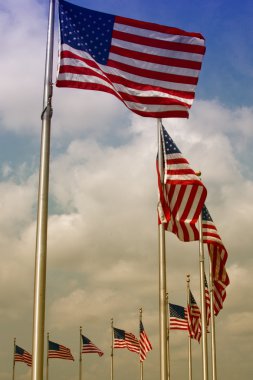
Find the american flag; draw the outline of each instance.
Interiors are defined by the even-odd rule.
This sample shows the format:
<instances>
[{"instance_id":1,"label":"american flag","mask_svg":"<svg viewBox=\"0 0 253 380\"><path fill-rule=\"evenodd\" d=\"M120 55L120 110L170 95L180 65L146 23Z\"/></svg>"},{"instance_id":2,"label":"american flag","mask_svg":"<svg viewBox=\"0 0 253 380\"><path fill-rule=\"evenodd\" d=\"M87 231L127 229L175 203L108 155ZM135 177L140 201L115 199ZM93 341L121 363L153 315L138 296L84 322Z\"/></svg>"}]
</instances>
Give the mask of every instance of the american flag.
<instances>
[{"instance_id":1,"label":"american flag","mask_svg":"<svg viewBox=\"0 0 253 380\"><path fill-rule=\"evenodd\" d=\"M210 303L210 295L208 287L207 278L206 280L206 275L204 275L205 289L205 299L206 311L206 315L207 327L209 326L210 316L211 318Z\"/></svg>"},{"instance_id":2,"label":"american flag","mask_svg":"<svg viewBox=\"0 0 253 380\"><path fill-rule=\"evenodd\" d=\"M71 353L70 349L64 346L51 341L48 341L48 358L57 358L61 359L72 360L74 361L74 358Z\"/></svg>"},{"instance_id":3,"label":"american flag","mask_svg":"<svg viewBox=\"0 0 253 380\"><path fill-rule=\"evenodd\" d=\"M105 354L86 337L82 335L82 344L83 342L82 349L82 353L96 353L100 356L102 356Z\"/></svg>"},{"instance_id":4,"label":"american flag","mask_svg":"<svg viewBox=\"0 0 253 380\"><path fill-rule=\"evenodd\" d=\"M140 350L140 361L143 362L146 358L147 351L148 352L152 350L152 346L150 342L144 329L143 323L140 320L140 336L139 340Z\"/></svg>"},{"instance_id":5,"label":"american flag","mask_svg":"<svg viewBox=\"0 0 253 380\"><path fill-rule=\"evenodd\" d=\"M193 296L191 290L189 294L190 301L189 299L188 310L188 319L189 333L191 337L192 338L198 340L199 342L202 334L201 329L201 313L199 308Z\"/></svg>"},{"instance_id":6,"label":"american flag","mask_svg":"<svg viewBox=\"0 0 253 380\"><path fill-rule=\"evenodd\" d=\"M216 316L223 307L223 303L226 297L226 288L230 283L228 275L226 271L225 265L227 260L228 255L226 250L219 235L208 210L205 204L202 211L202 224L203 242L207 244L209 252L212 267L213 281L214 312Z\"/></svg>"},{"instance_id":7,"label":"american flag","mask_svg":"<svg viewBox=\"0 0 253 380\"><path fill-rule=\"evenodd\" d=\"M126 332L126 331L116 328L114 328L114 343L113 347L116 348L126 348L131 351L139 354L140 350L140 347L138 339L134 336L134 334Z\"/></svg>"},{"instance_id":8,"label":"american flag","mask_svg":"<svg viewBox=\"0 0 253 380\"><path fill-rule=\"evenodd\" d=\"M170 117L188 117L188 111L192 104L205 50L205 40L200 33L187 32L180 29L108 14L88 9L60 0L59 5L60 33L61 39L59 71L56 86L61 87L68 87L101 91L113 94L119 99L132 111L142 116L159 118Z\"/></svg>"},{"instance_id":9,"label":"american flag","mask_svg":"<svg viewBox=\"0 0 253 380\"><path fill-rule=\"evenodd\" d=\"M188 329L187 308L177 305L170 303L169 304L170 317L169 320L169 328L170 330L174 329L181 330L188 330Z\"/></svg>"},{"instance_id":10,"label":"american flag","mask_svg":"<svg viewBox=\"0 0 253 380\"><path fill-rule=\"evenodd\" d=\"M199 240L199 233L196 225L204 203L207 193L206 189L195 173L190 167L188 162L182 155L180 151L163 126L161 131L162 139L163 154L164 168L164 172L163 187L162 185L158 168L158 184L160 196L160 200L158 208L159 219L161 223L165 223L165 228L170 231L176 234L180 240L185 241Z\"/></svg>"},{"instance_id":11,"label":"american flag","mask_svg":"<svg viewBox=\"0 0 253 380\"><path fill-rule=\"evenodd\" d=\"M17 361L26 363L28 366L32 366L32 355L28 352L26 351L22 348L17 345L15 345L15 349L14 360L16 363Z\"/></svg>"}]
</instances>

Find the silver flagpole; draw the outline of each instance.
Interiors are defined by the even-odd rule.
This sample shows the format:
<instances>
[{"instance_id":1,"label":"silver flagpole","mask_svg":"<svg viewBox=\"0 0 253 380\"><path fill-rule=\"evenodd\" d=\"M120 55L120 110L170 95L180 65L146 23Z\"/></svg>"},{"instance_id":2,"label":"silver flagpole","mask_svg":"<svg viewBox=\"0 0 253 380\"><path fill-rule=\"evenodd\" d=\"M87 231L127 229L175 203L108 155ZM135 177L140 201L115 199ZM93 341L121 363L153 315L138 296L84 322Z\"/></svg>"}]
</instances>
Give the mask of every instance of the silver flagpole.
<instances>
[{"instance_id":1,"label":"silver flagpole","mask_svg":"<svg viewBox=\"0 0 253 380\"><path fill-rule=\"evenodd\" d=\"M80 325L80 348L79 363L79 380L82 380L82 328Z\"/></svg>"},{"instance_id":2,"label":"silver flagpole","mask_svg":"<svg viewBox=\"0 0 253 380\"><path fill-rule=\"evenodd\" d=\"M144 362L140 361L140 380L143 380L143 363ZM139 323L140 321L139 326L142 321L142 308L140 308L139 311Z\"/></svg>"},{"instance_id":3,"label":"silver flagpole","mask_svg":"<svg viewBox=\"0 0 253 380\"><path fill-rule=\"evenodd\" d=\"M13 367L12 380L15 380L15 360L16 346L16 338L14 338L14 346L13 361Z\"/></svg>"},{"instance_id":4,"label":"silver flagpole","mask_svg":"<svg viewBox=\"0 0 253 380\"><path fill-rule=\"evenodd\" d=\"M169 317L167 320L167 361L168 365L167 363L168 369L168 377L169 377L170 361L170 350L169 333ZM166 295L166 314L168 317L168 310L169 300L169 296L167 292Z\"/></svg>"},{"instance_id":5,"label":"silver flagpole","mask_svg":"<svg viewBox=\"0 0 253 380\"><path fill-rule=\"evenodd\" d=\"M50 131L52 112L51 99L52 101L52 79L53 57L54 24L55 4L55 0L50 0L49 9L46 57L45 69L44 90L42 120L41 147L39 184L38 197L37 223L36 242L35 265L34 292L33 321L33 330L32 373L32 380L43 380L44 339L45 309L46 268L47 240L48 199L49 167L50 145Z\"/></svg>"},{"instance_id":6,"label":"silver flagpole","mask_svg":"<svg viewBox=\"0 0 253 380\"><path fill-rule=\"evenodd\" d=\"M199 256L200 278L200 287L201 309L201 319L202 341L202 353L203 375L203 380L208 380L208 361L207 340L207 326L206 313L205 290L205 282L204 277L205 273L204 258L204 246L203 242L202 221L202 213L200 213L199 222ZM200 176L200 173L197 173L198 176Z\"/></svg>"},{"instance_id":7,"label":"silver flagpole","mask_svg":"<svg viewBox=\"0 0 253 380\"><path fill-rule=\"evenodd\" d=\"M170 379L170 374L168 368L168 357L167 348L168 328L167 317L166 294L166 261L165 238L165 231L164 224L162 223L158 225L159 247L159 318L160 340L160 380L166 380ZM158 146L158 164L160 175L161 185L164 186L163 181L164 176L163 169L163 159L161 137L161 119L157 119Z\"/></svg>"},{"instance_id":8,"label":"silver flagpole","mask_svg":"<svg viewBox=\"0 0 253 380\"><path fill-rule=\"evenodd\" d=\"M47 352L46 367L46 380L48 380L49 376L49 360L48 356L49 346L49 333L47 333Z\"/></svg>"},{"instance_id":9,"label":"silver flagpole","mask_svg":"<svg viewBox=\"0 0 253 380\"><path fill-rule=\"evenodd\" d=\"M212 378L213 380L217 380L217 376L216 355L216 335L215 326L214 305L214 286L213 282L212 265L211 260L209 260L209 278L210 298L210 310L211 316L210 320L211 328L211 348L212 368Z\"/></svg>"},{"instance_id":10,"label":"silver flagpole","mask_svg":"<svg viewBox=\"0 0 253 380\"><path fill-rule=\"evenodd\" d=\"M188 375L189 380L192 380L192 354L191 339L190 332L188 329ZM187 308L190 302L190 275L187 275Z\"/></svg>"},{"instance_id":11,"label":"silver flagpole","mask_svg":"<svg viewBox=\"0 0 253 380\"><path fill-rule=\"evenodd\" d=\"M112 334L111 349L111 380L113 380L114 376L114 370L113 366L114 362L113 364L114 354L113 346L114 338L114 333L113 322L113 318L111 318L111 326Z\"/></svg>"}]
</instances>

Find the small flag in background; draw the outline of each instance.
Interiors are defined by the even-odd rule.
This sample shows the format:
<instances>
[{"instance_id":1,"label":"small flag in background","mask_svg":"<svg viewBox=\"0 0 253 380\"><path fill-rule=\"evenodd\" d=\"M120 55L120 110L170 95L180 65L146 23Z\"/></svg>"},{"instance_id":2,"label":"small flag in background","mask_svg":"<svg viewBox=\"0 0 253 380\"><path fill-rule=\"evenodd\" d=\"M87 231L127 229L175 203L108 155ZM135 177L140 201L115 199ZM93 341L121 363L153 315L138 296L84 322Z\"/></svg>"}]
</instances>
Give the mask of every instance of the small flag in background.
<instances>
[{"instance_id":1,"label":"small flag in background","mask_svg":"<svg viewBox=\"0 0 253 380\"><path fill-rule=\"evenodd\" d=\"M199 342L202 334L201 329L201 313L199 308L190 290L190 300L188 306L188 319L189 333L191 337L192 338L198 340Z\"/></svg>"},{"instance_id":2,"label":"small flag in background","mask_svg":"<svg viewBox=\"0 0 253 380\"><path fill-rule=\"evenodd\" d=\"M211 262L212 267L213 283L214 312L217 316L219 312L223 307L223 303L226 297L226 288L230 282L226 269L225 265L227 260L228 255L226 250L219 235L208 210L204 204L202 212L202 224L203 242L207 244Z\"/></svg>"},{"instance_id":3,"label":"small flag in background","mask_svg":"<svg viewBox=\"0 0 253 380\"><path fill-rule=\"evenodd\" d=\"M32 355L28 352L26 351L22 348L16 345L15 346L15 350L14 359L16 363L17 361L26 363L28 366L32 366Z\"/></svg>"},{"instance_id":4,"label":"small flag in background","mask_svg":"<svg viewBox=\"0 0 253 380\"><path fill-rule=\"evenodd\" d=\"M176 234L180 240L185 241L199 240L199 233L196 225L207 195L206 189L195 173L190 167L188 162L183 156L180 151L163 126L161 131L162 137L163 158L164 166L164 178L160 178L159 168L157 166L158 176L158 184L160 197L160 201L158 207L158 211L160 223L165 223L165 228L170 231ZM165 185L163 190L162 183Z\"/></svg>"},{"instance_id":5,"label":"small flag in background","mask_svg":"<svg viewBox=\"0 0 253 380\"><path fill-rule=\"evenodd\" d=\"M177 305L169 303L170 318L169 319L169 326L170 330L174 329L183 330L188 330L188 329L187 308Z\"/></svg>"},{"instance_id":6,"label":"small flag in background","mask_svg":"<svg viewBox=\"0 0 253 380\"><path fill-rule=\"evenodd\" d=\"M140 336L139 340L140 350L140 361L143 362L146 358L147 351L148 352L152 350L152 346L150 342L144 329L144 327L141 321L140 322Z\"/></svg>"},{"instance_id":7,"label":"small flag in background","mask_svg":"<svg viewBox=\"0 0 253 380\"><path fill-rule=\"evenodd\" d=\"M59 5L60 31L61 43L59 72L56 85L60 87L68 87L101 91L113 94L119 99L132 111L142 116L159 118L170 117L188 117L188 111L192 104L205 50L205 40L201 34L188 32L175 28L113 15L91 10L60 0Z\"/></svg>"},{"instance_id":8,"label":"small flag in background","mask_svg":"<svg viewBox=\"0 0 253 380\"><path fill-rule=\"evenodd\" d=\"M71 353L70 349L64 346L51 341L48 341L48 358L57 358L69 360L73 360L74 362L74 358Z\"/></svg>"},{"instance_id":9,"label":"small flag in background","mask_svg":"<svg viewBox=\"0 0 253 380\"><path fill-rule=\"evenodd\" d=\"M126 348L131 351L139 354L140 350L139 342L137 338L134 335L134 334L126 332L125 331L120 329L114 328L114 348Z\"/></svg>"},{"instance_id":10,"label":"small flag in background","mask_svg":"<svg viewBox=\"0 0 253 380\"><path fill-rule=\"evenodd\" d=\"M82 343L83 341L82 349L82 353L96 353L100 356L102 356L105 354L97 347L86 337L82 335Z\"/></svg>"}]
</instances>

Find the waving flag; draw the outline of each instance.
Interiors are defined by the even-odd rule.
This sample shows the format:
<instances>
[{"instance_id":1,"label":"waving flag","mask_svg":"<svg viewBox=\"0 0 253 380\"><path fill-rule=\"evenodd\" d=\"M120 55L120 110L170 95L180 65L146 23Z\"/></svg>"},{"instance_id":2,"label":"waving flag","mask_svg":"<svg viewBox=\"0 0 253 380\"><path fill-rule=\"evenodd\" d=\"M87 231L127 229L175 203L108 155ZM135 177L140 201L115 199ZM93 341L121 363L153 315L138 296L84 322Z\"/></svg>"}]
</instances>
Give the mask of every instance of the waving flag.
<instances>
[{"instance_id":1,"label":"waving flag","mask_svg":"<svg viewBox=\"0 0 253 380\"><path fill-rule=\"evenodd\" d=\"M51 341L49 341L48 344L48 358L57 358L61 359L72 360L74 361L74 358L71 353L70 349L64 346Z\"/></svg>"},{"instance_id":2,"label":"waving flag","mask_svg":"<svg viewBox=\"0 0 253 380\"><path fill-rule=\"evenodd\" d=\"M191 338L195 339L199 341L200 341L201 335L202 335L201 328L201 313L199 308L190 290L190 298L188 306L188 321L189 331Z\"/></svg>"},{"instance_id":3,"label":"waving flag","mask_svg":"<svg viewBox=\"0 0 253 380\"><path fill-rule=\"evenodd\" d=\"M96 353L100 356L102 356L105 354L86 337L82 335L82 343L83 341L82 349L82 353Z\"/></svg>"},{"instance_id":4,"label":"waving flag","mask_svg":"<svg viewBox=\"0 0 253 380\"><path fill-rule=\"evenodd\" d=\"M158 171L158 184L160 196L160 201L158 207L159 219L161 223L165 223L166 229L176 234L180 240L185 241L199 240L199 233L196 225L207 195L206 189L195 173L190 167L188 162L183 156L180 151L167 132L164 127L161 128L163 153L164 171L164 179L160 178L159 168Z\"/></svg>"},{"instance_id":5,"label":"waving flag","mask_svg":"<svg viewBox=\"0 0 253 380\"><path fill-rule=\"evenodd\" d=\"M205 291L205 298L206 312L207 328L209 325L211 315L210 306L210 295L208 287L207 278L206 280L206 275L204 275Z\"/></svg>"},{"instance_id":6,"label":"waving flag","mask_svg":"<svg viewBox=\"0 0 253 380\"><path fill-rule=\"evenodd\" d=\"M114 348L126 348L131 351L139 354L140 350L140 347L138 339L134 336L134 334L126 332L123 330L117 328L113 328L114 330Z\"/></svg>"},{"instance_id":7,"label":"waving flag","mask_svg":"<svg viewBox=\"0 0 253 380\"><path fill-rule=\"evenodd\" d=\"M148 352L152 350L152 346L150 342L144 329L144 327L141 321L140 322L140 336L139 340L140 350L140 361L143 362L146 358L147 351Z\"/></svg>"},{"instance_id":8,"label":"waving flag","mask_svg":"<svg viewBox=\"0 0 253 380\"><path fill-rule=\"evenodd\" d=\"M169 304L169 310L170 314L169 323L169 328L170 330L174 329L181 330L188 330L188 324L187 313L187 309L184 307L170 303Z\"/></svg>"},{"instance_id":9,"label":"waving flag","mask_svg":"<svg viewBox=\"0 0 253 380\"><path fill-rule=\"evenodd\" d=\"M202 34L187 32L179 29L104 13L84 8L67 2L63 0L59 0L60 35L61 39L59 74L56 85L60 87L68 87L101 91L113 94L119 99L132 111L142 116L159 118L170 117L188 117L188 111L192 104L205 50L205 42Z\"/></svg>"},{"instance_id":10,"label":"waving flag","mask_svg":"<svg viewBox=\"0 0 253 380\"><path fill-rule=\"evenodd\" d=\"M207 244L209 252L211 262L212 266L213 282L214 309L215 316L218 315L219 311L223 308L223 303L226 297L226 288L230 283L228 275L226 271L225 265L227 260L228 255L226 250L219 235L208 210L205 204L202 211L202 222L203 242Z\"/></svg>"},{"instance_id":11,"label":"waving flag","mask_svg":"<svg viewBox=\"0 0 253 380\"><path fill-rule=\"evenodd\" d=\"M14 361L17 362L23 362L27 364L28 366L32 366L32 355L28 352L26 351L22 348L16 345L15 346Z\"/></svg>"}]
</instances>

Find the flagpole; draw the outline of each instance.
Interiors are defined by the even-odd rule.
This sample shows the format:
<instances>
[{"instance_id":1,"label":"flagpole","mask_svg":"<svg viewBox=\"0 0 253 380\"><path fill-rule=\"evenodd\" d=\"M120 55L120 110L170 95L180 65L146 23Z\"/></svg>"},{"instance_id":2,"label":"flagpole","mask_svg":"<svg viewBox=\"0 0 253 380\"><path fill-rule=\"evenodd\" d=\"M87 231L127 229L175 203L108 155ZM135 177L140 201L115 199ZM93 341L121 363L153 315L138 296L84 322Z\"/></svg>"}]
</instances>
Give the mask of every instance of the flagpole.
<instances>
[{"instance_id":1,"label":"flagpole","mask_svg":"<svg viewBox=\"0 0 253 380\"><path fill-rule=\"evenodd\" d=\"M159 319L160 341L160 380L166 380L170 379L170 374L168 368L168 358L167 345L168 331L166 299L166 262L165 239L165 230L164 225L162 222L158 227L158 232L159 240L158 238L159 258ZM163 180L164 175L163 170L163 160L161 138L161 119L157 119L158 148L158 165L160 174L161 184L164 187Z\"/></svg>"},{"instance_id":2,"label":"flagpole","mask_svg":"<svg viewBox=\"0 0 253 380\"><path fill-rule=\"evenodd\" d=\"M82 380L82 328L80 325L80 347L79 362L79 380Z\"/></svg>"},{"instance_id":3,"label":"flagpole","mask_svg":"<svg viewBox=\"0 0 253 380\"><path fill-rule=\"evenodd\" d=\"M12 380L15 380L15 360L16 346L16 338L14 338L14 346L13 361L13 369Z\"/></svg>"},{"instance_id":4,"label":"flagpole","mask_svg":"<svg viewBox=\"0 0 253 380\"><path fill-rule=\"evenodd\" d=\"M140 359L140 380L143 380L143 363ZM139 311L139 325L141 324L142 320L142 308L140 308Z\"/></svg>"},{"instance_id":5,"label":"flagpole","mask_svg":"<svg viewBox=\"0 0 253 380\"><path fill-rule=\"evenodd\" d=\"M204 257L203 231L202 230L202 213L200 213L199 220L199 257L200 279L200 288L201 310L201 319L202 341L202 353L203 375L203 380L208 380L208 363L207 342L207 327L206 312L205 289L205 281L204 276L205 272ZM201 173L195 173L200 177Z\"/></svg>"},{"instance_id":6,"label":"flagpole","mask_svg":"<svg viewBox=\"0 0 253 380\"><path fill-rule=\"evenodd\" d=\"M48 380L49 376L49 360L48 356L49 346L49 333L47 333L47 353L46 368L46 380Z\"/></svg>"},{"instance_id":7,"label":"flagpole","mask_svg":"<svg viewBox=\"0 0 253 380\"><path fill-rule=\"evenodd\" d=\"M169 335L169 318L167 321L167 362L168 370L169 372L170 366L170 352ZM168 310L169 298L168 291L166 294L166 315L168 315ZM169 377L169 373L168 372L168 377Z\"/></svg>"},{"instance_id":8,"label":"flagpole","mask_svg":"<svg viewBox=\"0 0 253 380\"><path fill-rule=\"evenodd\" d=\"M211 348L212 368L212 380L217 380L217 374L216 355L216 335L215 326L214 305L214 292L213 294L214 288L213 280L212 265L211 260L209 260L209 278L210 298L210 310L211 318L210 316L211 332Z\"/></svg>"},{"instance_id":9,"label":"flagpole","mask_svg":"<svg viewBox=\"0 0 253 380\"><path fill-rule=\"evenodd\" d=\"M43 380L44 339L45 311L46 266L47 241L48 198L49 168L50 144L50 130L52 114L52 108L51 104L52 96L52 81L53 59L54 26L55 4L55 0L50 0L49 9L46 57L45 68L43 110L41 117L42 121L41 144L40 169L39 180L38 200L37 221L36 243L35 264L34 289L33 324L32 380Z\"/></svg>"},{"instance_id":10,"label":"flagpole","mask_svg":"<svg viewBox=\"0 0 253 380\"><path fill-rule=\"evenodd\" d=\"M190 332L188 329L188 375L189 380L192 380L192 352L191 339ZM185 277L187 277L187 306L189 305L190 301L190 276L189 274Z\"/></svg>"},{"instance_id":11,"label":"flagpole","mask_svg":"<svg viewBox=\"0 0 253 380\"><path fill-rule=\"evenodd\" d=\"M113 322L113 318L111 318L111 326L112 334L111 349L111 380L113 380L114 376L113 377L114 373L114 369L113 367L114 361L113 363L114 352L113 347L114 335Z\"/></svg>"}]
</instances>

